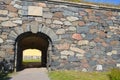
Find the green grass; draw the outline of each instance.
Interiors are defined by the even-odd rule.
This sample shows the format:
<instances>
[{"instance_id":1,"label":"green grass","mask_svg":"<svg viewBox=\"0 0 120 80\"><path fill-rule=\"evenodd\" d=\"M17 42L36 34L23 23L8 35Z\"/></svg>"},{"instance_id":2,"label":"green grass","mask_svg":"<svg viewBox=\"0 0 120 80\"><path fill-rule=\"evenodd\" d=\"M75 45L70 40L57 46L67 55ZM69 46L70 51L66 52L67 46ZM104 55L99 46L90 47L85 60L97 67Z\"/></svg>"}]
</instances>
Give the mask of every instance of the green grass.
<instances>
[{"instance_id":1,"label":"green grass","mask_svg":"<svg viewBox=\"0 0 120 80\"><path fill-rule=\"evenodd\" d=\"M51 79L52 80L109 80L109 77L107 72L87 72L73 71L51 71L49 74L49 75Z\"/></svg>"},{"instance_id":2,"label":"green grass","mask_svg":"<svg viewBox=\"0 0 120 80\"><path fill-rule=\"evenodd\" d=\"M28 59L30 60L23 60L23 62L41 62L41 60L39 59L32 59L34 60L30 59L32 60Z\"/></svg>"},{"instance_id":3,"label":"green grass","mask_svg":"<svg viewBox=\"0 0 120 80\"><path fill-rule=\"evenodd\" d=\"M120 80L120 69L118 68L115 68L111 69L109 76L110 76L110 80Z\"/></svg>"}]
</instances>

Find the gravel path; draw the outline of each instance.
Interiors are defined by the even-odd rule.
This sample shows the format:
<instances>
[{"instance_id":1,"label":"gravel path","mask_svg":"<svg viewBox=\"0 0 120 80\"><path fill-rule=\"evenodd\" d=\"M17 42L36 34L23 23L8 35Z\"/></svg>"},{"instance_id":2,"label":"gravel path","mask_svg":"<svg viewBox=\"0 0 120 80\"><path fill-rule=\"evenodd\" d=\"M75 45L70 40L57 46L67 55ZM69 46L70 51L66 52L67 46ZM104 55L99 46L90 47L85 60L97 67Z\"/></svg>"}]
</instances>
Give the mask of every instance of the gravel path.
<instances>
[{"instance_id":1,"label":"gravel path","mask_svg":"<svg viewBox=\"0 0 120 80\"><path fill-rule=\"evenodd\" d=\"M17 73L17 74L12 75L12 78L9 80L50 80L48 77L47 71L48 72L46 68L28 68L30 69L26 69Z\"/></svg>"}]
</instances>

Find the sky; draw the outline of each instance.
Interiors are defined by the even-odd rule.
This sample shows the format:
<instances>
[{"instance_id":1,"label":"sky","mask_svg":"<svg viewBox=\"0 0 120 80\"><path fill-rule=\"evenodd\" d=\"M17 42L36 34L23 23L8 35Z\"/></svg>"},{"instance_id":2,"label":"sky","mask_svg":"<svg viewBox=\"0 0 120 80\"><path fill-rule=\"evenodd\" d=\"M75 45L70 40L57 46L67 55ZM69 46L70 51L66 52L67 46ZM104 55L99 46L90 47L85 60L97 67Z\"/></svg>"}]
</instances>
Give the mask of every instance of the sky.
<instances>
[{"instance_id":1,"label":"sky","mask_svg":"<svg viewBox=\"0 0 120 80\"><path fill-rule=\"evenodd\" d=\"M90 2L102 3L115 5L120 5L120 0L84 0Z\"/></svg>"}]
</instances>

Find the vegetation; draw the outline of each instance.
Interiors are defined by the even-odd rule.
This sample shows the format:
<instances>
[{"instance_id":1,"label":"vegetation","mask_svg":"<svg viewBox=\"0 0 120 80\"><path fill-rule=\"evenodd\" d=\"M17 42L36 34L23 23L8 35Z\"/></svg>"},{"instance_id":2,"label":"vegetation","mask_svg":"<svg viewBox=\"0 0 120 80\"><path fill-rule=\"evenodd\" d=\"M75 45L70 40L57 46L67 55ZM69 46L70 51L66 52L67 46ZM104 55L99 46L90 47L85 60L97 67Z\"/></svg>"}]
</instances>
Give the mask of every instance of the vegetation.
<instances>
[{"instance_id":1,"label":"vegetation","mask_svg":"<svg viewBox=\"0 0 120 80\"><path fill-rule=\"evenodd\" d=\"M0 72L0 80L9 80L10 78L8 74Z\"/></svg>"},{"instance_id":2,"label":"vegetation","mask_svg":"<svg viewBox=\"0 0 120 80\"><path fill-rule=\"evenodd\" d=\"M111 80L120 80L120 69L116 68L112 68L114 69L111 69L111 71L109 75L110 79Z\"/></svg>"},{"instance_id":3,"label":"vegetation","mask_svg":"<svg viewBox=\"0 0 120 80\"><path fill-rule=\"evenodd\" d=\"M51 79L52 80L109 80L108 73L106 72L86 72L72 71L53 71L49 73L49 75Z\"/></svg>"},{"instance_id":4,"label":"vegetation","mask_svg":"<svg viewBox=\"0 0 120 80\"><path fill-rule=\"evenodd\" d=\"M39 59L30 59L26 60L23 60L23 62L41 62L41 60Z\"/></svg>"}]
</instances>

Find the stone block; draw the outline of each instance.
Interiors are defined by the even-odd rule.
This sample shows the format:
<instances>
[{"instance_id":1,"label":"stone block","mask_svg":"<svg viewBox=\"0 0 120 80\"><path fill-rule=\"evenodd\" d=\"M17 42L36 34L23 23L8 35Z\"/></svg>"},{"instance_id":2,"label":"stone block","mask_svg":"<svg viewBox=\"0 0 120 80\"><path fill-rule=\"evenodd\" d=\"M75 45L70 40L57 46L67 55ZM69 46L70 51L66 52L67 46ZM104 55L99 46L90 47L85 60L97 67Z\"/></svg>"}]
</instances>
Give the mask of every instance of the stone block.
<instances>
[{"instance_id":1,"label":"stone block","mask_svg":"<svg viewBox=\"0 0 120 80\"><path fill-rule=\"evenodd\" d=\"M62 12L55 12L53 16L57 18L63 18L63 16Z\"/></svg>"},{"instance_id":2,"label":"stone block","mask_svg":"<svg viewBox=\"0 0 120 80\"><path fill-rule=\"evenodd\" d=\"M78 43L78 45L83 46L84 45L88 45L89 43L89 41L87 40L80 40Z\"/></svg>"},{"instance_id":3,"label":"stone block","mask_svg":"<svg viewBox=\"0 0 120 80\"><path fill-rule=\"evenodd\" d=\"M53 13L49 12L44 12L43 14L43 18L50 18L50 20L53 16Z\"/></svg>"},{"instance_id":4,"label":"stone block","mask_svg":"<svg viewBox=\"0 0 120 80\"><path fill-rule=\"evenodd\" d=\"M73 56L75 53L73 51L69 51L65 50L60 52L62 56L63 55L68 56Z\"/></svg>"},{"instance_id":5,"label":"stone block","mask_svg":"<svg viewBox=\"0 0 120 80\"><path fill-rule=\"evenodd\" d=\"M43 14L43 8L42 7L32 6L28 6L28 15L37 16L42 16Z\"/></svg>"},{"instance_id":6,"label":"stone block","mask_svg":"<svg viewBox=\"0 0 120 80\"><path fill-rule=\"evenodd\" d=\"M65 34L65 29L58 29L56 32L56 34Z\"/></svg>"},{"instance_id":7,"label":"stone block","mask_svg":"<svg viewBox=\"0 0 120 80\"><path fill-rule=\"evenodd\" d=\"M70 47L70 50L83 54L86 53L85 50L75 47Z\"/></svg>"},{"instance_id":8,"label":"stone block","mask_svg":"<svg viewBox=\"0 0 120 80\"><path fill-rule=\"evenodd\" d=\"M2 22L1 25L7 27L13 27L18 25L16 24L11 21L4 21L6 22Z\"/></svg>"},{"instance_id":9,"label":"stone block","mask_svg":"<svg viewBox=\"0 0 120 80\"><path fill-rule=\"evenodd\" d=\"M11 5L7 5L7 10L11 12L17 12L17 9Z\"/></svg>"},{"instance_id":10,"label":"stone block","mask_svg":"<svg viewBox=\"0 0 120 80\"><path fill-rule=\"evenodd\" d=\"M62 44L56 45L57 49L62 50L69 49L70 45L69 43L64 43Z\"/></svg>"},{"instance_id":11,"label":"stone block","mask_svg":"<svg viewBox=\"0 0 120 80\"><path fill-rule=\"evenodd\" d=\"M67 17L67 20L70 21L76 21L80 19L77 17L69 16L71 17Z\"/></svg>"},{"instance_id":12,"label":"stone block","mask_svg":"<svg viewBox=\"0 0 120 80\"><path fill-rule=\"evenodd\" d=\"M79 34L76 33L72 35L72 38L78 40L82 40L82 36Z\"/></svg>"},{"instance_id":13,"label":"stone block","mask_svg":"<svg viewBox=\"0 0 120 80\"><path fill-rule=\"evenodd\" d=\"M97 71L102 71L103 70L103 66L101 65L97 65L96 68Z\"/></svg>"},{"instance_id":14,"label":"stone block","mask_svg":"<svg viewBox=\"0 0 120 80\"><path fill-rule=\"evenodd\" d=\"M72 23L68 21L64 21L64 25L68 26L72 25Z\"/></svg>"},{"instance_id":15,"label":"stone block","mask_svg":"<svg viewBox=\"0 0 120 80\"><path fill-rule=\"evenodd\" d=\"M4 42L2 38L0 38L0 43L3 43Z\"/></svg>"},{"instance_id":16,"label":"stone block","mask_svg":"<svg viewBox=\"0 0 120 80\"><path fill-rule=\"evenodd\" d=\"M120 63L117 63L116 66L120 68Z\"/></svg>"},{"instance_id":17,"label":"stone block","mask_svg":"<svg viewBox=\"0 0 120 80\"><path fill-rule=\"evenodd\" d=\"M0 10L0 14L3 15L7 15L8 14L8 10Z\"/></svg>"},{"instance_id":18,"label":"stone block","mask_svg":"<svg viewBox=\"0 0 120 80\"><path fill-rule=\"evenodd\" d=\"M78 58L73 56L69 56L68 59L69 62L75 62L80 60Z\"/></svg>"},{"instance_id":19,"label":"stone block","mask_svg":"<svg viewBox=\"0 0 120 80\"><path fill-rule=\"evenodd\" d=\"M0 51L0 57L3 58L5 57L5 52L4 51Z\"/></svg>"},{"instance_id":20,"label":"stone block","mask_svg":"<svg viewBox=\"0 0 120 80\"><path fill-rule=\"evenodd\" d=\"M89 27L87 26L82 26L84 27L77 26L77 33L88 33L89 31Z\"/></svg>"},{"instance_id":21,"label":"stone block","mask_svg":"<svg viewBox=\"0 0 120 80\"><path fill-rule=\"evenodd\" d=\"M54 20L53 22L54 24L58 24L62 25L64 23L58 20Z\"/></svg>"},{"instance_id":22,"label":"stone block","mask_svg":"<svg viewBox=\"0 0 120 80\"><path fill-rule=\"evenodd\" d=\"M4 21L9 19L9 17L0 17L0 21Z\"/></svg>"},{"instance_id":23,"label":"stone block","mask_svg":"<svg viewBox=\"0 0 120 80\"><path fill-rule=\"evenodd\" d=\"M40 25L36 22L31 22L30 24L31 30L33 33L37 33L39 29L38 26Z\"/></svg>"}]
</instances>

